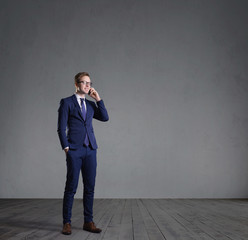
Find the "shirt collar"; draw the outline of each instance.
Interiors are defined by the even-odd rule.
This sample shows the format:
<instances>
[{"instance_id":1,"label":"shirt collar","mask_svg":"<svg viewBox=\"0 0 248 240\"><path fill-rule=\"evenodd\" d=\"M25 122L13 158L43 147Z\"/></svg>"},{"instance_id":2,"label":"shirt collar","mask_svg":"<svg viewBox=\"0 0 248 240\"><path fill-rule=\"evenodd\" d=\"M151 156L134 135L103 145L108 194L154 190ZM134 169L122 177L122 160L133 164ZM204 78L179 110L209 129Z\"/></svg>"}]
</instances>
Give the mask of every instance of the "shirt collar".
<instances>
[{"instance_id":1,"label":"shirt collar","mask_svg":"<svg viewBox=\"0 0 248 240\"><path fill-rule=\"evenodd\" d=\"M83 98L76 93L74 93L74 94L79 102L80 100L81 102L81 98ZM85 98L84 97L84 99L85 99Z\"/></svg>"}]
</instances>

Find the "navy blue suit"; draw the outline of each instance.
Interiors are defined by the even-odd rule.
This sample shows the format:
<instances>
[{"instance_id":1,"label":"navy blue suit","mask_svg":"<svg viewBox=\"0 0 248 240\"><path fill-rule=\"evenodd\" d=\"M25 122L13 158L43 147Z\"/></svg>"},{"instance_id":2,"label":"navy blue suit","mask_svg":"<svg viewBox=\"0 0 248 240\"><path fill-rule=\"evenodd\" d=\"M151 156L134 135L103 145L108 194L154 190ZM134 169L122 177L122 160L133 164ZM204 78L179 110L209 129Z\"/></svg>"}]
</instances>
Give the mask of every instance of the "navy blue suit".
<instances>
[{"instance_id":1,"label":"navy blue suit","mask_svg":"<svg viewBox=\"0 0 248 240\"><path fill-rule=\"evenodd\" d=\"M97 145L92 124L92 119L94 118L101 121L108 121L109 117L103 101L102 99L96 103L92 101L85 100L87 112L85 121L83 118L81 110L75 95L65 98L60 101L60 106L58 110L58 129L57 129L62 149L69 146L69 150L66 157L67 167L67 174L63 204L63 223L71 223L71 212L74 198L77 188L80 171L81 170L83 179L84 191L83 201L84 205L84 221L89 222L93 221L93 205L96 170L97 165L96 154ZM89 146L84 146L84 141L87 133L89 141Z\"/></svg>"}]
</instances>

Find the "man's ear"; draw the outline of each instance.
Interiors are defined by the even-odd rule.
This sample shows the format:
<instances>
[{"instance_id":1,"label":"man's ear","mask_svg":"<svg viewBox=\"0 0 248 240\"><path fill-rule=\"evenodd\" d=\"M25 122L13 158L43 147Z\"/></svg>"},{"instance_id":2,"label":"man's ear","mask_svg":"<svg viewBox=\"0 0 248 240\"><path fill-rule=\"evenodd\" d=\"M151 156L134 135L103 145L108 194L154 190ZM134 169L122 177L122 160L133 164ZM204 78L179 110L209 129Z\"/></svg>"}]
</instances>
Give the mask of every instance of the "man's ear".
<instances>
[{"instance_id":1,"label":"man's ear","mask_svg":"<svg viewBox=\"0 0 248 240\"><path fill-rule=\"evenodd\" d=\"M76 82L75 85L76 90L78 90L78 84Z\"/></svg>"}]
</instances>

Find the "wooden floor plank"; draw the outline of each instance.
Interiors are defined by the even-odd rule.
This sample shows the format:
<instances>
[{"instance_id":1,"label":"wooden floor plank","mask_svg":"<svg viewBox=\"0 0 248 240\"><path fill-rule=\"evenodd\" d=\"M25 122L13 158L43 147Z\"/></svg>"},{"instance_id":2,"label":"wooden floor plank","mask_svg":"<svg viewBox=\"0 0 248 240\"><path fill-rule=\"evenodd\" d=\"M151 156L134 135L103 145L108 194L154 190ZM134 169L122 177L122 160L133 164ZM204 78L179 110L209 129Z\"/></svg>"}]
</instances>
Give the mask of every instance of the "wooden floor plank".
<instances>
[{"instance_id":1,"label":"wooden floor plank","mask_svg":"<svg viewBox=\"0 0 248 240\"><path fill-rule=\"evenodd\" d=\"M125 206L125 200L123 199L119 199L119 203L114 214L113 215L105 231L102 239L105 240L114 240L119 239L119 237L121 225L122 215L123 217Z\"/></svg>"},{"instance_id":2,"label":"wooden floor plank","mask_svg":"<svg viewBox=\"0 0 248 240\"><path fill-rule=\"evenodd\" d=\"M132 217L133 221L133 227L134 239L139 240L149 240L148 232L147 231L144 220L143 219L142 215L138 206L137 200L135 199L134 198L131 202Z\"/></svg>"},{"instance_id":3,"label":"wooden floor plank","mask_svg":"<svg viewBox=\"0 0 248 240\"><path fill-rule=\"evenodd\" d=\"M210 228L215 230L217 231L228 238L235 240L246 240L248 239L247 224L246 226L242 226L241 227L240 222L241 218L240 220L237 214L235 217L235 220L230 217L229 210L231 208L231 204L227 209L226 207L226 214L221 213L221 212L217 209L221 207L220 202L219 204L217 200L194 200L188 201L190 200L185 200L184 204L188 204L188 208L190 205L190 208L197 212L197 219L203 223Z\"/></svg>"},{"instance_id":4,"label":"wooden floor plank","mask_svg":"<svg viewBox=\"0 0 248 240\"><path fill-rule=\"evenodd\" d=\"M111 207L110 205L109 209L105 209L106 211L105 212L99 220L97 226L98 227L102 229L102 230L101 234L90 234L87 240L94 240L103 239L103 235L104 236L107 229L108 225L110 222L112 218L115 213L115 212L118 207L120 200L117 199L111 200Z\"/></svg>"},{"instance_id":5,"label":"wooden floor plank","mask_svg":"<svg viewBox=\"0 0 248 240\"><path fill-rule=\"evenodd\" d=\"M144 200L144 203L150 213L153 217L157 224L159 228L167 240L183 239L186 240L197 240L182 224L172 217L165 211L155 204L155 200L151 199L147 200Z\"/></svg>"},{"instance_id":6,"label":"wooden floor plank","mask_svg":"<svg viewBox=\"0 0 248 240\"><path fill-rule=\"evenodd\" d=\"M148 211L144 205L141 199L138 199L138 205L144 222L149 238L149 239L156 240L162 240L166 238L160 230L153 218Z\"/></svg>"},{"instance_id":7,"label":"wooden floor plank","mask_svg":"<svg viewBox=\"0 0 248 240\"><path fill-rule=\"evenodd\" d=\"M216 239L207 232L209 231L203 230L205 229L199 227L199 224L195 224L194 222L190 221L188 221L186 216L184 216L180 210L180 205L174 203L176 202L172 200L155 200L155 201L157 204L159 206L164 210L171 216L183 225L190 233L194 238L201 240L212 240Z\"/></svg>"},{"instance_id":8,"label":"wooden floor plank","mask_svg":"<svg viewBox=\"0 0 248 240\"><path fill-rule=\"evenodd\" d=\"M25 207L21 207L22 211L17 211L17 214L11 210L9 211L9 215L7 218L6 213L0 217L1 228L10 229L10 231L6 234L0 236L4 239L9 239L9 238L19 234L29 234L35 231L43 226L43 223L47 222L47 219L52 216L48 212L58 212L54 211L59 205L59 200L34 200L29 202L29 204ZM54 229L54 225L49 225L50 228ZM16 203L19 205L19 202Z\"/></svg>"},{"instance_id":9,"label":"wooden floor plank","mask_svg":"<svg viewBox=\"0 0 248 240\"><path fill-rule=\"evenodd\" d=\"M224 228L219 225L219 222L214 219L212 219L212 220L207 217L210 213L213 210L203 210L206 203L205 200L202 200L202 204L200 209L197 205L197 201L199 200L189 200L191 201L185 200L175 200L170 202L174 205L173 207L175 210L175 205L176 203L180 212L180 215L188 221L197 226L201 229L206 232L212 237L215 239L226 240L234 239L236 240L240 239L239 237L233 234L232 229L228 229Z\"/></svg>"},{"instance_id":10,"label":"wooden floor plank","mask_svg":"<svg viewBox=\"0 0 248 240\"><path fill-rule=\"evenodd\" d=\"M72 235L69 237L61 234L62 224L62 199L0 199L0 240L15 240L26 239L33 240L37 239L44 240L62 240L66 239L75 240L83 239L88 240L182 240L248 240L248 200L232 199L95 199L94 204L94 220L97 226L104 230L99 234L95 234L87 232L82 229L83 221L83 201L77 198L74 202L72 213Z\"/></svg>"},{"instance_id":11,"label":"wooden floor plank","mask_svg":"<svg viewBox=\"0 0 248 240\"><path fill-rule=\"evenodd\" d=\"M131 208L131 201L130 199L126 199L125 201L125 205L123 215L121 221L121 225L119 237L118 239L121 240L133 240L133 222Z\"/></svg>"}]
</instances>

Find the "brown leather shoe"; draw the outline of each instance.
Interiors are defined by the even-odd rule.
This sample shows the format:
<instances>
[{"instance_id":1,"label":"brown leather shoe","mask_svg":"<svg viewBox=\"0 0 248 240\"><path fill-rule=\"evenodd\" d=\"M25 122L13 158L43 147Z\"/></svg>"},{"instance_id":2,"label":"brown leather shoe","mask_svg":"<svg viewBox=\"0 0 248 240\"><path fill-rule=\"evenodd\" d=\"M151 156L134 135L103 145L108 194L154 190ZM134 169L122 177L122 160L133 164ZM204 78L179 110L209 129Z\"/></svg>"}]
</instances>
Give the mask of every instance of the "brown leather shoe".
<instances>
[{"instance_id":1,"label":"brown leather shoe","mask_svg":"<svg viewBox=\"0 0 248 240\"><path fill-rule=\"evenodd\" d=\"M71 233L71 224L69 223L65 223L63 226L62 233L65 235L70 235Z\"/></svg>"},{"instance_id":2,"label":"brown leather shoe","mask_svg":"<svg viewBox=\"0 0 248 240\"><path fill-rule=\"evenodd\" d=\"M89 223L84 223L83 228L83 230L88 231L94 233L100 233L102 230L100 228L96 228L95 224L93 223L95 222L87 222Z\"/></svg>"}]
</instances>

